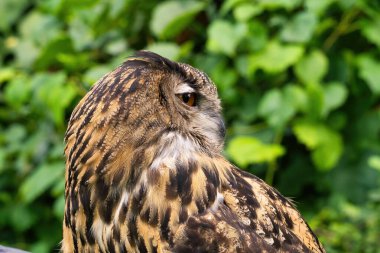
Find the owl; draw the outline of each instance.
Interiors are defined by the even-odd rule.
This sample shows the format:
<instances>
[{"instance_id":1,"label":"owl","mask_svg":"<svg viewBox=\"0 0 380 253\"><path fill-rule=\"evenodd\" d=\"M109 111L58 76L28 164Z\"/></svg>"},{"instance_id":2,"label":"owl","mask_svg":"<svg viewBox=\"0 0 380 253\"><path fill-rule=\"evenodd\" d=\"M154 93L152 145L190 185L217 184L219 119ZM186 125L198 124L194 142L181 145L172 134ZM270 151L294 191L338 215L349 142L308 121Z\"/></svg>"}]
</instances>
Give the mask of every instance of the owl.
<instances>
[{"instance_id":1,"label":"owl","mask_svg":"<svg viewBox=\"0 0 380 253\"><path fill-rule=\"evenodd\" d=\"M317 238L291 202L270 186L257 177L239 169L222 156L225 131L216 87L206 74L186 64L174 62L148 51L140 51L117 68L100 79L77 105L71 116L65 138L66 174L62 252L68 252L229 252L325 252Z\"/></svg>"}]
</instances>

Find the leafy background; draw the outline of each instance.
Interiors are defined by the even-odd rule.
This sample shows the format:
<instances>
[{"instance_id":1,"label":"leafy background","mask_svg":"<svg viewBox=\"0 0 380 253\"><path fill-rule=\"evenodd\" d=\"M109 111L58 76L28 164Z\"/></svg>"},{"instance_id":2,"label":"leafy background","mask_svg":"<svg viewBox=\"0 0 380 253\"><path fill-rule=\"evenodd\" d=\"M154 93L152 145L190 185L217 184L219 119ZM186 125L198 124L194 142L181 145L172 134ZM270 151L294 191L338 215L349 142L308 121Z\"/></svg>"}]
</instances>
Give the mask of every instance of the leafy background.
<instances>
[{"instance_id":1,"label":"leafy background","mask_svg":"<svg viewBox=\"0 0 380 253\"><path fill-rule=\"evenodd\" d=\"M380 1L364 0L259 0L195 1L109 0L0 0L0 243L42 253L56 251L59 247L63 209L64 171L63 136L70 113L75 105L97 79L118 65L136 50L143 49L152 50L172 59L189 63L205 71L217 84L224 108L224 115L228 128L225 154L239 166L263 178L287 196L293 197L299 208L329 252L380 252Z\"/></svg>"}]
</instances>

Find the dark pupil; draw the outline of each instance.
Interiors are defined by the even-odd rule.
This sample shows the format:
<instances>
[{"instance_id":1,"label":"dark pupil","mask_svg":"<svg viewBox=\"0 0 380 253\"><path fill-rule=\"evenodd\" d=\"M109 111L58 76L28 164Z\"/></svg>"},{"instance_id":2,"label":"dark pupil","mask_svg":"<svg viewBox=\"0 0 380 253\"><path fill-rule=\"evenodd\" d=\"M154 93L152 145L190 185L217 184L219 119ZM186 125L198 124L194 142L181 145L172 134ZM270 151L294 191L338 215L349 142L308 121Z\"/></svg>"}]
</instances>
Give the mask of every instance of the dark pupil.
<instances>
[{"instance_id":1,"label":"dark pupil","mask_svg":"<svg viewBox=\"0 0 380 253\"><path fill-rule=\"evenodd\" d=\"M191 95L190 93L186 93L182 95L182 99L184 103L188 103L190 99Z\"/></svg>"}]
</instances>

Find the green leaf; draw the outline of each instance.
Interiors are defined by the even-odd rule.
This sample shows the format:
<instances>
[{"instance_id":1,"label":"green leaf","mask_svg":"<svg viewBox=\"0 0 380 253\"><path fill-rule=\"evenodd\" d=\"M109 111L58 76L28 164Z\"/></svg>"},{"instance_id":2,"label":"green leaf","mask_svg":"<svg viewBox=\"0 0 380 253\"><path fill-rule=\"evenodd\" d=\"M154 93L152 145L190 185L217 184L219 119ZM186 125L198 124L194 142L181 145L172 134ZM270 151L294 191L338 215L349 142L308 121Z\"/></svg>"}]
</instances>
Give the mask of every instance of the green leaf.
<instances>
[{"instance_id":1,"label":"green leaf","mask_svg":"<svg viewBox=\"0 0 380 253\"><path fill-rule=\"evenodd\" d=\"M6 143L11 144L16 144L23 141L27 134L25 127L26 126L24 126L20 124L13 124L8 127L4 137Z\"/></svg>"},{"instance_id":2,"label":"green leaf","mask_svg":"<svg viewBox=\"0 0 380 253\"><path fill-rule=\"evenodd\" d=\"M327 72L328 68L328 59L320 50L316 50L305 56L295 65L295 73L299 80L306 84L315 83L319 83L323 79Z\"/></svg>"},{"instance_id":3,"label":"green leaf","mask_svg":"<svg viewBox=\"0 0 380 253\"><path fill-rule=\"evenodd\" d=\"M41 52L45 45L56 38L61 32L61 26L57 19L52 16L45 15L37 11L33 11L23 19L20 25L20 30L21 36L19 40L14 49L16 56L18 65L26 68L30 68Z\"/></svg>"},{"instance_id":4,"label":"green leaf","mask_svg":"<svg viewBox=\"0 0 380 253\"><path fill-rule=\"evenodd\" d=\"M15 206L13 206L12 211L10 214L10 220L14 228L18 231L26 231L26 230L31 228L35 223L37 219L30 209L25 206L25 205L18 204Z\"/></svg>"},{"instance_id":5,"label":"green leaf","mask_svg":"<svg viewBox=\"0 0 380 253\"><path fill-rule=\"evenodd\" d=\"M319 119L323 117L324 115L324 110L325 106L324 101L324 91L322 86L318 84L311 84L306 86L306 90L308 99L307 104L307 109L306 111L309 117L313 119Z\"/></svg>"},{"instance_id":6,"label":"green leaf","mask_svg":"<svg viewBox=\"0 0 380 253\"><path fill-rule=\"evenodd\" d=\"M83 70L89 68L90 66L93 67L91 61L91 56L87 53L84 52L80 53L72 53L66 52L68 53L58 53L56 59L59 63L63 65L67 72L73 71Z\"/></svg>"},{"instance_id":7,"label":"green leaf","mask_svg":"<svg viewBox=\"0 0 380 253\"><path fill-rule=\"evenodd\" d=\"M324 14L326 9L333 3L334 3L335 0L319 0L317 1L305 1L305 5L307 9L307 10L319 15Z\"/></svg>"},{"instance_id":8,"label":"green leaf","mask_svg":"<svg viewBox=\"0 0 380 253\"><path fill-rule=\"evenodd\" d=\"M87 8L91 8L95 5L99 4L99 0L83 0L79 1L75 0L64 0L63 3L63 7L69 9L75 9L73 10L79 9L79 10Z\"/></svg>"},{"instance_id":9,"label":"green leaf","mask_svg":"<svg viewBox=\"0 0 380 253\"><path fill-rule=\"evenodd\" d=\"M265 25L260 22L252 21L249 22L245 24L247 24L247 33L239 44L239 49L243 52L256 52L264 49L266 46L268 42L268 31L265 26ZM247 54L240 54L239 58L247 58ZM244 66L244 69L246 69L246 66Z\"/></svg>"},{"instance_id":10,"label":"green leaf","mask_svg":"<svg viewBox=\"0 0 380 253\"><path fill-rule=\"evenodd\" d=\"M283 127L287 122L295 113L296 111L291 98L284 95L283 92L277 89L273 89L268 91L261 100L259 106L258 112L261 116L265 117L269 125L273 127Z\"/></svg>"},{"instance_id":11,"label":"green leaf","mask_svg":"<svg viewBox=\"0 0 380 253\"><path fill-rule=\"evenodd\" d=\"M64 1L60 0L45 0L43 1L39 1L38 4L41 10L42 10L47 13L56 14L58 14L62 7Z\"/></svg>"},{"instance_id":12,"label":"green leaf","mask_svg":"<svg viewBox=\"0 0 380 253\"><path fill-rule=\"evenodd\" d=\"M31 176L27 178L27 180L22 183L20 189L20 193L25 203L29 203L33 201L45 192L61 177L63 176L64 172L64 168L65 166L63 162L54 162L56 163L46 164L41 166L35 170Z\"/></svg>"},{"instance_id":13,"label":"green leaf","mask_svg":"<svg viewBox=\"0 0 380 253\"><path fill-rule=\"evenodd\" d=\"M321 170L326 171L332 169L338 162L340 157L341 157L343 150L343 146L342 142L341 137L338 133L332 132L327 136L329 136L329 140L324 143L324 144L320 146L312 153L312 157L313 161L317 168Z\"/></svg>"},{"instance_id":14,"label":"green leaf","mask_svg":"<svg viewBox=\"0 0 380 253\"><path fill-rule=\"evenodd\" d=\"M323 114L326 115L331 111L341 106L346 100L348 95L348 91L346 87L343 84L339 83L331 83L323 87L324 89L324 103Z\"/></svg>"},{"instance_id":15,"label":"green leaf","mask_svg":"<svg viewBox=\"0 0 380 253\"><path fill-rule=\"evenodd\" d=\"M248 28L243 24L233 24L227 21L221 20L216 20L209 26L208 31L208 38L206 46L209 51L216 53L221 53L225 54L229 56L234 56L236 53L236 49L239 43L246 33Z\"/></svg>"},{"instance_id":16,"label":"green leaf","mask_svg":"<svg viewBox=\"0 0 380 253\"><path fill-rule=\"evenodd\" d=\"M294 42L303 43L308 42L311 38L317 24L317 19L315 15L313 13L309 12L302 12L294 16L294 17L284 28L280 34L281 37L283 41L290 42Z\"/></svg>"},{"instance_id":17,"label":"green leaf","mask_svg":"<svg viewBox=\"0 0 380 253\"><path fill-rule=\"evenodd\" d=\"M236 20L241 21L239 22L244 22L248 21L253 17L259 14L263 11L263 9L256 5L251 3L243 3L234 8L233 14Z\"/></svg>"},{"instance_id":18,"label":"green leaf","mask_svg":"<svg viewBox=\"0 0 380 253\"><path fill-rule=\"evenodd\" d=\"M306 112L308 105L308 99L306 90L302 87L293 84L289 84L288 86L287 84L283 92L286 100L287 101L292 104L292 106L298 111Z\"/></svg>"},{"instance_id":19,"label":"green leaf","mask_svg":"<svg viewBox=\"0 0 380 253\"><path fill-rule=\"evenodd\" d=\"M57 72L55 73L42 73L35 75L32 81L32 85L35 89L34 99L33 101L37 107L43 107L47 112L57 125L62 125L64 120L64 111L68 104L69 104L76 94L74 87L70 83L66 83L66 74L63 72ZM47 111L46 106L48 109Z\"/></svg>"},{"instance_id":20,"label":"green leaf","mask_svg":"<svg viewBox=\"0 0 380 253\"><path fill-rule=\"evenodd\" d=\"M228 153L234 161L236 161L239 166L245 167L252 163L257 163L270 162L285 154L285 150L281 145L273 144L267 144L263 143L259 140L253 137L240 136L232 139L229 144L227 148Z\"/></svg>"},{"instance_id":21,"label":"green leaf","mask_svg":"<svg viewBox=\"0 0 380 253\"><path fill-rule=\"evenodd\" d=\"M19 16L26 7L27 0L1 0L0 3L0 30L7 31L9 30L16 21Z\"/></svg>"},{"instance_id":22,"label":"green leaf","mask_svg":"<svg viewBox=\"0 0 380 253\"><path fill-rule=\"evenodd\" d=\"M51 40L50 42L46 44L40 52L34 66L37 69L45 69L54 66L58 65L63 65L60 59L62 55L68 54L72 54L75 58L78 66L81 62L79 54L75 54L70 38L66 36L57 36L56 38ZM65 68L66 72L69 69ZM81 64L82 67L85 64Z\"/></svg>"},{"instance_id":23,"label":"green leaf","mask_svg":"<svg viewBox=\"0 0 380 253\"><path fill-rule=\"evenodd\" d=\"M49 251L50 246L48 242L44 241L36 241L36 242L32 244L31 251L32 252L48 253Z\"/></svg>"},{"instance_id":24,"label":"green leaf","mask_svg":"<svg viewBox=\"0 0 380 253\"><path fill-rule=\"evenodd\" d=\"M235 71L227 66L226 62L222 61L220 61L212 65L213 67L210 73L210 77L214 81L218 88L218 92L222 98L224 102L231 102L237 99L237 92L236 87L234 87L238 79L238 75L237 75L236 71Z\"/></svg>"},{"instance_id":25,"label":"green leaf","mask_svg":"<svg viewBox=\"0 0 380 253\"><path fill-rule=\"evenodd\" d=\"M111 69L110 66L104 65L98 65L89 69L84 73L83 77L83 81L89 85L93 85L102 77L109 72L112 71L112 67Z\"/></svg>"},{"instance_id":26,"label":"green leaf","mask_svg":"<svg viewBox=\"0 0 380 253\"><path fill-rule=\"evenodd\" d=\"M357 63L359 70L359 76L366 81L367 84L373 93L377 95L380 94L380 62L376 61L372 56L368 55L362 55L357 58Z\"/></svg>"},{"instance_id":27,"label":"green leaf","mask_svg":"<svg viewBox=\"0 0 380 253\"><path fill-rule=\"evenodd\" d=\"M376 156L375 155L371 156L368 160L368 165L374 169L380 172L380 156Z\"/></svg>"},{"instance_id":28,"label":"green leaf","mask_svg":"<svg viewBox=\"0 0 380 253\"><path fill-rule=\"evenodd\" d=\"M324 130L326 129L322 126L318 125L307 122L299 122L294 125L293 130L297 138L301 143L305 144L308 148L312 150L323 144L323 143L325 139L325 133L323 136L320 130Z\"/></svg>"},{"instance_id":29,"label":"green leaf","mask_svg":"<svg viewBox=\"0 0 380 253\"><path fill-rule=\"evenodd\" d=\"M31 41L36 45L40 47L46 45L50 41L56 37L60 32L61 26L57 19L54 18L54 16L48 16L36 11L32 11L27 17L23 19L22 23L20 25L20 31L23 39L26 39Z\"/></svg>"},{"instance_id":30,"label":"green leaf","mask_svg":"<svg viewBox=\"0 0 380 253\"><path fill-rule=\"evenodd\" d=\"M314 163L317 168L324 171L332 169L336 165L340 158L343 151L343 144L341 136L336 132L322 124L308 121L299 121L294 124L293 130L298 140L302 143L306 145L308 149L312 151L312 158Z\"/></svg>"},{"instance_id":31,"label":"green leaf","mask_svg":"<svg viewBox=\"0 0 380 253\"><path fill-rule=\"evenodd\" d=\"M272 10L277 9L284 8L288 10L291 10L295 8L300 5L301 1L299 0L258 0L258 6L259 6L265 9Z\"/></svg>"},{"instance_id":32,"label":"green leaf","mask_svg":"<svg viewBox=\"0 0 380 253\"><path fill-rule=\"evenodd\" d=\"M109 11L110 13L110 17L115 18L121 13L123 13L125 6L130 3L134 3L133 2L129 2L124 0L110 0L106 2L110 4L108 5L110 9Z\"/></svg>"},{"instance_id":33,"label":"green leaf","mask_svg":"<svg viewBox=\"0 0 380 253\"><path fill-rule=\"evenodd\" d=\"M9 68L6 68L0 69L0 84L6 81L12 80L12 79L16 77L17 73L15 69L11 68L7 67Z\"/></svg>"},{"instance_id":34,"label":"green leaf","mask_svg":"<svg viewBox=\"0 0 380 253\"><path fill-rule=\"evenodd\" d=\"M37 58L40 52L41 48L37 47L31 40L24 39L20 39L17 45L14 49L14 50L16 57L16 62L17 66L24 68L31 68L32 65Z\"/></svg>"},{"instance_id":35,"label":"green leaf","mask_svg":"<svg viewBox=\"0 0 380 253\"><path fill-rule=\"evenodd\" d=\"M303 47L295 45L284 45L280 44L276 41L269 42L264 50L250 56L248 60L248 68L250 73L254 72L256 69L260 68L269 73L277 73L283 71L298 61L301 57L304 51Z\"/></svg>"},{"instance_id":36,"label":"green leaf","mask_svg":"<svg viewBox=\"0 0 380 253\"><path fill-rule=\"evenodd\" d=\"M235 8L241 4L245 4L246 2L246 0L225 0L227 1L223 1L222 6L220 12L221 15L226 15L227 13Z\"/></svg>"},{"instance_id":37,"label":"green leaf","mask_svg":"<svg viewBox=\"0 0 380 253\"><path fill-rule=\"evenodd\" d=\"M124 39L121 38L119 39L114 40L107 44L106 48L105 48L107 53L109 53L113 55L116 55L125 52L125 51L127 48L127 41Z\"/></svg>"},{"instance_id":38,"label":"green leaf","mask_svg":"<svg viewBox=\"0 0 380 253\"><path fill-rule=\"evenodd\" d=\"M185 27L189 25L195 15L205 8L205 3L198 1L194 1L166 1L161 3L157 5L153 12L153 15L150 24L150 28L155 35L162 38L172 38L182 31Z\"/></svg>"},{"instance_id":39,"label":"green leaf","mask_svg":"<svg viewBox=\"0 0 380 253\"><path fill-rule=\"evenodd\" d=\"M27 77L23 75L22 75L15 77L10 83L6 85L4 94L4 98L7 103L11 106L15 108L18 108L29 99L31 92L31 86L29 81Z\"/></svg>"},{"instance_id":40,"label":"green leaf","mask_svg":"<svg viewBox=\"0 0 380 253\"><path fill-rule=\"evenodd\" d=\"M65 187L65 178L63 177L56 181L54 185L52 188L51 192L52 196L57 197L64 195ZM63 150L62 148L61 152Z\"/></svg>"},{"instance_id":41,"label":"green leaf","mask_svg":"<svg viewBox=\"0 0 380 253\"><path fill-rule=\"evenodd\" d=\"M349 11L347 10L353 9L353 7L359 3L363 3L366 1L364 0L335 0L340 6L344 11Z\"/></svg>"},{"instance_id":42,"label":"green leaf","mask_svg":"<svg viewBox=\"0 0 380 253\"><path fill-rule=\"evenodd\" d=\"M1 174L4 170L5 168L6 158L7 154L6 149L1 147L0 150L0 176Z\"/></svg>"},{"instance_id":43,"label":"green leaf","mask_svg":"<svg viewBox=\"0 0 380 253\"><path fill-rule=\"evenodd\" d=\"M54 203L54 208L53 206L55 216L61 219L62 218L63 218L65 207L65 199L63 194L58 198L56 199Z\"/></svg>"},{"instance_id":44,"label":"green leaf","mask_svg":"<svg viewBox=\"0 0 380 253\"><path fill-rule=\"evenodd\" d=\"M373 43L380 49L380 17L375 20L371 22L372 21L367 21L362 23L362 28L361 30L363 34L369 41Z\"/></svg>"},{"instance_id":45,"label":"green leaf","mask_svg":"<svg viewBox=\"0 0 380 253\"><path fill-rule=\"evenodd\" d=\"M154 52L172 60L178 60L180 53L180 48L177 44L173 43L165 42L157 42L159 43L154 43L149 45L146 49L147 50Z\"/></svg>"},{"instance_id":46,"label":"green leaf","mask_svg":"<svg viewBox=\"0 0 380 253\"><path fill-rule=\"evenodd\" d=\"M84 50L84 49L92 46L95 39L94 29L91 29L90 25L85 22L84 19L79 16L74 16L69 25L69 34L72 40L73 44L74 47L76 51L80 51Z\"/></svg>"}]
</instances>

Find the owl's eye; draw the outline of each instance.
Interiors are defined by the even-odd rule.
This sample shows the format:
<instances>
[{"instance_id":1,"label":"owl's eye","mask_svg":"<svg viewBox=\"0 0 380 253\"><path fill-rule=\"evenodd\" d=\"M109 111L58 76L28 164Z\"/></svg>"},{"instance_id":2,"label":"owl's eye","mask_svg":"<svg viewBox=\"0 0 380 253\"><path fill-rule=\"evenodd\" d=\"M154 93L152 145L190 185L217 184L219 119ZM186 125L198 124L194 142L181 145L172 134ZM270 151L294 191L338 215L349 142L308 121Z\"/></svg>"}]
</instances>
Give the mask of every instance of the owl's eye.
<instances>
[{"instance_id":1,"label":"owl's eye","mask_svg":"<svg viewBox=\"0 0 380 253\"><path fill-rule=\"evenodd\" d=\"M197 98L197 94L193 92L191 93L184 93L175 95L181 100L181 101L187 105L192 107L196 106Z\"/></svg>"}]
</instances>

